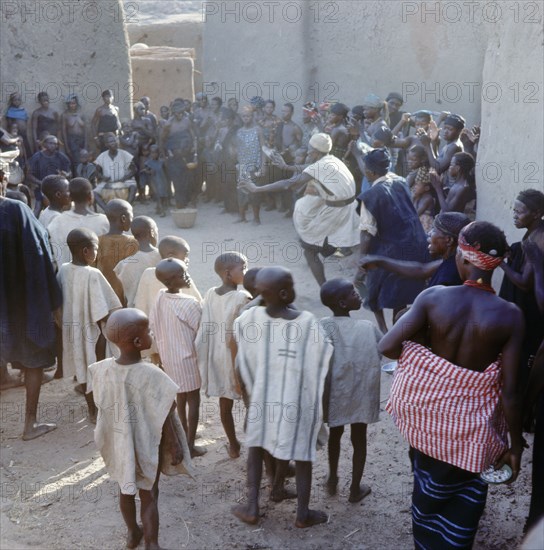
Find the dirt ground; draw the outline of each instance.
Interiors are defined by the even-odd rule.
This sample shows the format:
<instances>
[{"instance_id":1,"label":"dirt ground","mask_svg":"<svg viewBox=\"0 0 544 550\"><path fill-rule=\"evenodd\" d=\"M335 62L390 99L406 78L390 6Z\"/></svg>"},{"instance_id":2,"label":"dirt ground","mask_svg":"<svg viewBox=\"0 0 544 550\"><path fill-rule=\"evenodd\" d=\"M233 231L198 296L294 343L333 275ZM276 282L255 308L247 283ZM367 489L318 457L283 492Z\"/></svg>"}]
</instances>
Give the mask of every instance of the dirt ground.
<instances>
[{"instance_id":1,"label":"dirt ground","mask_svg":"<svg viewBox=\"0 0 544 550\"><path fill-rule=\"evenodd\" d=\"M198 444L207 446L208 454L193 460L199 476L194 481L186 477L162 477L160 488L160 543L165 548L232 548L245 549L324 548L391 549L412 548L410 502L412 481L406 445L386 413L382 412L379 423L368 427L368 458L363 481L371 486L373 493L358 505L347 502L351 471L349 433L344 435L340 467L339 495L329 498L322 487L328 470L326 449L320 449L314 471L311 506L329 513L329 523L305 530L294 528L295 501L271 504L264 479L261 497L261 522L253 527L240 523L230 512L231 507L245 498L245 448L240 459L228 459L216 401L203 400ZM74 392L72 380L64 379L43 385L40 406L41 420L58 423L58 430L36 440L24 443L20 438L24 413L24 389L18 388L1 392L0 459L1 490L0 499L0 547L5 549L44 548L67 549L124 548L125 528L118 508L117 485L109 479L93 441L93 426L87 421L84 398ZM263 212L263 226L233 224L234 217L220 214L216 205L202 205L194 229L178 230L170 218L158 219L161 236L175 234L185 237L192 247L190 273L202 293L218 282L213 270L213 260L220 251L236 249L248 255L250 266L282 264L293 270L299 309L308 309L318 316L328 315L327 310L320 304L317 286L305 264L291 222L277 212ZM481 522L475 549L518 548L529 503L531 452L525 452L520 477L514 485L491 487L486 510ZM355 257L329 260L326 267L328 276L353 276ZM381 405L385 406L391 383L390 375L382 374ZM243 411L240 405L235 410L235 421L242 441ZM137 205L135 214L152 214L152 207ZM371 318L367 311L360 311L354 317Z\"/></svg>"}]
</instances>

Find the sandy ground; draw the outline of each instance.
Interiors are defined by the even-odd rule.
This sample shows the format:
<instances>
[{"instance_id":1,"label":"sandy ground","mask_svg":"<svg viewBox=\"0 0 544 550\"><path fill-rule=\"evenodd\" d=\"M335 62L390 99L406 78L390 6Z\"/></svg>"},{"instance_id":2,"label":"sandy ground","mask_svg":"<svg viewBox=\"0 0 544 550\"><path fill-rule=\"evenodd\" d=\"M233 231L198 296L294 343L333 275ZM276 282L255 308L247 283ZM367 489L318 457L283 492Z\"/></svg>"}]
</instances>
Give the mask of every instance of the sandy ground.
<instances>
[{"instance_id":1,"label":"sandy ground","mask_svg":"<svg viewBox=\"0 0 544 550\"><path fill-rule=\"evenodd\" d=\"M410 505L412 478L405 444L386 413L382 412L380 422L369 427L368 460L363 481L372 486L372 494L360 504L350 505L347 501L351 470L349 435L345 433L341 458L339 494L329 498L322 489L327 471L326 449L320 450L315 464L311 507L325 510L330 516L328 524L301 531L294 527L295 501L271 504L264 479L261 500L262 519L257 527L245 526L230 514L230 507L245 499L245 449L240 459L230 460L227 455L216 402L209 400L202 403L199 444L209 448L206 456L193 460L199 474L195 481L182 477L162 477L160 490L161 545L166 548L240 548L244 549L287 548L382 548L389 549L412 548ZM8 549L31 548L79 549L124 547L125 528L118 507L117 487L108 477L93 441L93 428L86 419L84 399L73 391L73 381L63 379L44 385L40 405L41 420L58 422L57 430L35 441L23 442L20 438L24 413L24 390L19 388L1 392L0 400L2 419L0 431L1 449L0 547ZM199 210L196 226L189 230L178 230L170 218L158 219L161 235L182 235L192 246L190 272L202 292L217 284L212 261L220 250L237 249L249 256L250 266L282 263L293 270L296 286L298 307L324 317L328 312L319 302L318 289L302 258L291 222L276 212L263 212L263 226L235 225L231 215L219 215L216 205L202 205ZM479 549L517 548L521 539L523 523L528 510L530 485L530 452L525 452L520 479L512 486L492 487L475 546ZM327 262L327 276L353 276L355 260L351 258ZM390 375L382 374L382 409L387 398L391 382ZM242 440L243 410L237 406L234 417ZM137 205L136 214L152 214L153 207ZM355 317L371 318L367 312L361 311Z\"/></svg>"}]
</instances>

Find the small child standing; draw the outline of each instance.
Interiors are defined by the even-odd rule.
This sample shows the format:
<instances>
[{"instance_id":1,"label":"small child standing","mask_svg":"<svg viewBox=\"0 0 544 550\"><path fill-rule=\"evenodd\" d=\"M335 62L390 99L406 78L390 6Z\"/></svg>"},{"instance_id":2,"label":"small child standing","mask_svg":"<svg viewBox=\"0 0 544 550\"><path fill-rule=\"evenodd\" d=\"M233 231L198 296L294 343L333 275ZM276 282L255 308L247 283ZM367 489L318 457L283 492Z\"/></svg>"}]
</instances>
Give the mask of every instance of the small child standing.
<instances>
[{"instance_id":1,"label":"small child standing","mask_svg":"<svg viewBox=\"0 0 544 550\"><path fill-rule=\"evenodd\" d=\"M40 223L47 229L50 223L64 211L70 208L71 204L69 189L69 183L65 176L57 175L51 175L44 178L42 182L42 193L48 198L49 206L42 210L39 216Z\"/></svg>"},{"instance_id":2,"label":"small child standing","mask_svg":"<svg viewBox=\"0 0 544 550\"><path fill-rule=\"evenodd\" d=\"M178 413L183 427L187 435L191 456L202 456L207 450L194 445L199 417L201 377L199 372L195 344L195 340L202 314L202 308L199 302L192 297L182 294L179 290L190 287L190 281L185 264L181 261L173 258L167 258L158 264L155 271L156 277L166 286L166 290L160 290L150 315L150 324L160 356L163 369L178 386L177 401Z\"/></svg>"},{"instance_id":3,"label":"small child standing","mask_svg":"<svg viewBox=\"0 0 544 550\"><path fill-rule=\"evenodd\" d=\"M113 199L107 203L105 212L109 222L110 227L108 233L99 237L99 246L96 264L97 268L101 271L116 293L124 307L126 304L126 299L121 282L114 271L115 266L122 260L133 255L138 251L139 247L138 241L134 237L124 234L130 229L133 218L133 210L131 205L126 201L119 199Z\"/></svg>"},{"instance_id":4,"label":"small child standing","mask_svg":"<svg viewBox=\"0 0 544 550\"><path fill-rule=\"evenodd\" d=\"M165 373L153 365L142 361L140 352L150 346L151 340L148 319L141 311L134 309L123 309L112 314L106 326L106 337L120 349L120 357L107 359L90 365L88 371L88 391L93 391L99 412L94 438L111 478L119 484L120 490L119 502L122 515L128 529L126 548L137 548L143 536L146 549L158 548L159 515L158 508L158 485L161 472L168 475L183 474L192 475L192 468L185 436L174 411L177 386ZM138 491L141 503L141 516L143 531L137 523L135 496Z\"/></svg>"},{"instance_id":5,"label":"small child standing","mask_svg":"<svg viewBox=\"0 0 544 550\"><path fill-rule=\"evenodd\" d=\"M253 418L247 423L248 471L248 504L233 508L234 515L246 523L257 524L259 517L259 492L261 483L263 458L266 450L277 460L277 469L285 471L289 460L295 460L297 499L296 527L303 528L326 522L328 514L309 509L312 475L312 463L316 457L318 435L322 421L322 399L325 381L333 348L327 341L316 318L307 311L300 312L290 307L295 297L292 274L282 267L262 268L257 275L257 288L266 303L266 307L255 307L243 313L235 322L235 331L238 348L237 360L240 376L250 398L248 413ZM276 501L292 496L284 491L281 484L274 488L279 492ZM283 475L277 473L281 482Z\"/></svg>"},{"instance_id":6,"label":"small child standing","mask_svg":"<svg viewBox=\"0 0 544 550\"><path fill-rule=\"evenodd\" d=\"M198 360L202 381L202 389L207 397L219 397L221 421L228 439L228 453L231 458L238 458L240 454L240 444L236 437L234 422L232 412L234 401L241 398L241 390L234 366L235 344L232 334L234 322L243 308L251 299L251 295L245 290L238 290L238 285L242 284L247 267L247 258L236 252L226 252L216 259L214 268L223 283L220 287L211 288L204 297L202 319L196 342Z\"/></svg>"},{"instance_id":7,"label":"small child standing","mask_svg":"<svg viewBox=\"0 0 544 550\"><path fill-rule=\"evenodd\" d=\"M346 424L351 424L351 441L353 446L352 473L349 502L354 503L359 502L371 492L370 486L360 485L366 460L367 432L367 424L379 421L380 371L381 356L378 350L378 343L383 335L370 321L350 319L350 312L361 309L362 299L352 283L345 279L334 279L325 283L321 288L321 302L332 310L334 317L327 317L320 321L325 333L333 343L334 353L326 383L324 396L325 420L330 428L328 449L329 459L329 477L326 484L329 495L336 494L338 479L338 464L340 453L340 442Z\"/></svg>"},{"instance_id":8,"label":"small child standing","mask_svg":"<svg viewBox=\"0 0 544 550\"><path fill-rule=\"evenodd\" d=\"M157 245L158 239L158 229L156 223L152 218L145 216L139 216L134 218L131 225L131 231L135 239L138 241L139 249L136 253L120 261L114 268L114 272L121 282L127 303L127 307L134 308L134 301L139 282L143 273L147 268L154 267L158 264L161 258Z\"/></svg>"},{"instance_id":9,"label":"small child standing","mask_svg":"<svg viewBox=\"0 0 544 550\"><path fill-rule=\"evenodd\" d=\"M149 149L149 159L145 160L143 173L148 175L150 179L150 183L157 203L156 212L161 217L165 217L169 206L169 194L168 190L169 184L166 175L164 160L159 158L159 149L158 145L152 145Z\"/></svg>"},{"instance_id":10,"label":"small child standing","mask_svg":"<svg viewBox=\"0 0 544 550\"><path fill-rule=\"evenodd\" d=\"M101 330L101 325L114 310L121 308L121 304L115 293L100 271L91 266L95 262L98 248L98 236L88 229L74 229L68 234L67 243L72 255L72 261L61 266L57 276L63 295L62 319L63 375L70 377L76 375L78 383L83 385L84 392L87 379L87 366L105 357L105 340ZM89 416L92 421L96 421L96 410L93 400L92 394L86 394Z\"/></svg>"}]
</instances>

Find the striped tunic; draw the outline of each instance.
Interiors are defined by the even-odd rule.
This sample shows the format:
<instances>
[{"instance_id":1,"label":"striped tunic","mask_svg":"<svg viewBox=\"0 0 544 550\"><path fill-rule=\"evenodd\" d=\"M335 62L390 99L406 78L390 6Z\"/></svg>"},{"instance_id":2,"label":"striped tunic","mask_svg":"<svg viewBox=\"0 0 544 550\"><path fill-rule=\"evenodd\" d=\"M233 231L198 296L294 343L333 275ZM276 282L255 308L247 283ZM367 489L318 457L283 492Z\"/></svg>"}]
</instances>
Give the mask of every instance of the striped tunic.
<instances>
[{"instance_id":1,"label":"striped tunic","mask_svg":"<svg viewBox=\"0 0 544 550\"><path fill-rule=\"evenodd\" d=\"M269 317L264 307L254 307L241 315L235 322L235 334L238 344L237 362L240 375L250 399L247 415L247 429L246 446L251 447L262 447L278 460L315 461L318 435L322 424L322 402L325 380L333 350L316 318L310 312L303 312L292 321Z\"/></svg>"},{"instance_id":2,"label":"striped tunic","mask_svg":"<svg viewBox=\"0 0 544 550\"><path fill-rule=\"evenodd\" d=\"M426 348L413 342L403 342L403 348L393 382L389 401L386 407L402 434L414 448L429 456L470 472L481 472L501 456L507 449L507 427L500 401L501 377L500 360L495 362L481 373L457 366L434 354Z\"/></svg>"},{"instance_id":3,"label":"striped tunic","mask_svg":"<svg viewBox=\"0 0 544 550\"><path fill-rule=\"evenodd\" d=\"M193 298L181 293L172 294L163 289L159 293L150 313L150 327L154 334L164 370L179 387L179 394L199 389L201 385L201 379L199 374L195 344L196 335L200 324L202 309L199 303Z\"/></svg>"}]
</instances>

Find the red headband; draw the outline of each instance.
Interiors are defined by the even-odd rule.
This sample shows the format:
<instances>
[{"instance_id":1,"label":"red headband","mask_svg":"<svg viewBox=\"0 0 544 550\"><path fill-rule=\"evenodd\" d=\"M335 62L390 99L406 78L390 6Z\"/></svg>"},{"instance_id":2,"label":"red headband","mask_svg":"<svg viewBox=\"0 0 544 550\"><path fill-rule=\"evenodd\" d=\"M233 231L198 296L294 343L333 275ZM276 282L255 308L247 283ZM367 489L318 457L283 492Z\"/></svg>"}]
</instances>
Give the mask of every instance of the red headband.
<instances>
[{"instance_id":1,"label":"red headband","mask_svg":"<svg viewBox=\"0 0 544 550\"><path fill-rule=\"evenodd\" d=\"M490 255L481 251L468 244L462 232L458 238L458 248L462 251L463 258L478 268L485 271L493 271L503 261L503 257ZM498 252L494 251L495 255Z\"/></svg>"}]
</instances>

